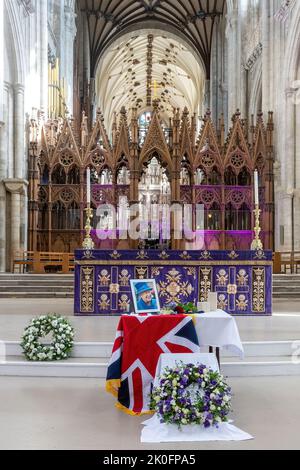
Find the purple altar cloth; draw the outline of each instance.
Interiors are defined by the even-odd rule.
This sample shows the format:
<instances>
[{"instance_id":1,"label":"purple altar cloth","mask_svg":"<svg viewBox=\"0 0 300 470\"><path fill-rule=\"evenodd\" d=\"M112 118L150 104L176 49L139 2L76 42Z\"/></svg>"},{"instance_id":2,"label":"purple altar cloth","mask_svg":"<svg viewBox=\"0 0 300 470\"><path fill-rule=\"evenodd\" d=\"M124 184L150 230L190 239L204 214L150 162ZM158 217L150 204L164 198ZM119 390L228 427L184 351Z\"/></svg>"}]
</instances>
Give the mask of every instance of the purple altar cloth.
<instances>
[{"instance_id":1,"label":"purple altar cloth","mask_svg":"<svg viewBox=\"0 0 300 470\"><path fill-rule=\"evenodd\" d=\"M155 279L158 287L161 307L173 301L178 302L191 302L206 301L208 292L217 292L218 308L235 315L272 315L272 251L209 251L111 250L95 250L91 251L75 250L75 288L74 311L75 315L97 315L120 314L127 312L131 302L130 279Z\"/></svg>"}]
</instances>

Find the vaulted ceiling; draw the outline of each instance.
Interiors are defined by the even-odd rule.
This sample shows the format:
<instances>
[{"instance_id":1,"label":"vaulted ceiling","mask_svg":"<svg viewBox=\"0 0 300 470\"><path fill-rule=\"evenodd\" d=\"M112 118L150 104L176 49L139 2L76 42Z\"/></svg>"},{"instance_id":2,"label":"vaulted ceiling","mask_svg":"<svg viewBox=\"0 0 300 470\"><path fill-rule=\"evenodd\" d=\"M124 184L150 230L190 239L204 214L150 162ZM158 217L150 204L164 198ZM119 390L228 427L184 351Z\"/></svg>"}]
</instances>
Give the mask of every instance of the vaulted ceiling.
<instances>
[{"instance_id":1,"label":"vaulted ceiling","mask_svg":"<svg viewBox=\"0 0 300 470\"><path fill-rule=\"evenodd\" d=\"M100 58L105 49L117 38L128 32L132 32L139 29L156 28L162 29L186 40L203 62L207 79L210 74L210 59L213 31L216 18L224 13L225 0L170 0L166 1L156 0L77 0L78 10L87 17L90 43L91 67L91 76L95 76L97 65Z\"/></svg>"},{"instance_id":2,"label":"vaulted ceiling","mask_svg":"<svg viewBox=\"0 0 300 470\"><path fill-rule=\"evenodd\" d=\"M96 86L97 106L101 108L108 130L111 127L115 111L119 112L123 106L128 110L134 107L140 113L151 108L154 99L159 100L159 109L162 117L168 122L168 118L173 114L173 108L188 109L190 113L199 113L199 107L203 102L205 75L203 67L190 51L179 42L163 35L144 32L123 39L110 47L101 59L96 74Z\"/></svg>"}]
</instances>

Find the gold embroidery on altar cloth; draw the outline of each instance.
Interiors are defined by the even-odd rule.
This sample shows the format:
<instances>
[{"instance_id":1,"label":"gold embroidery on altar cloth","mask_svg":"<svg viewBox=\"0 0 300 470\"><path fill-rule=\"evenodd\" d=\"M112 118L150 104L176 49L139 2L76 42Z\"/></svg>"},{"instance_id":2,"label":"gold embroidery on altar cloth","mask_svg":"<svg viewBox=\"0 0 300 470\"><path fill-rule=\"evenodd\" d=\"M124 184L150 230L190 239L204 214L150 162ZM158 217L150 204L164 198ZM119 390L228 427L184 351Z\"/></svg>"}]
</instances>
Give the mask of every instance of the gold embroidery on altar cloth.
<instances>
[{"instance_id":1,"label":"gold embroidery on altar cloth","mask_svg":"<svg viewBox=\"0 0 300 470\"><path fill-rule=\"evenodd\" d=\"M262 269L258 268L253 268L252 294L253 304L252 309L253 311L258 313L266 311L265 310L265 270L263 267Z\"/></svg>"},{"instance_id":2,"label":"gold embroidery on altar cloth","mask_svg":"<svg viewBox=\"0 0 300 470\"><path fill-rule=\"evenodd\" d=\"M159 281L158 285L158 289L161 297L165 297L165 303L175 302L178 303L182 301L184 297L189 297L194 290L192 284L187 281L182 281L182 275L179 271L173 268L165 275L165 281Z\"/></svg>"},{"instance_id":3,"label":"gold embroidery on altar cloth","mask_svg":"<svg viewBox=\"0 0 300 470\"><path fill-rule=\"evenodd\" d=\"M218 308L222 310L226 310L228 306L228 300L226 299L226 295L224 294L219 294L218 299Z\"/></svg>"},{"instance_id":4,"label":"gold embroidery on altar cloth","mask_svg":"<svg viewBox=\"0 0 300 470\"><path fill-rule=\"evenodd\" d=\"M211 292L212 284L212 279L211 281L212 273L212 268L201 267L200 270L199 283L200 281L199 288L199 300L202 302L206 302L208 298L208 293Z\"/></svg>"},{"instance_id":5,"label":"gold embroidery on altar cloth","mask_svg":"<svg viewBox=\"0 0 300 470\"><path fill-rule=\"evenodd\" d=\"M130 301L127 295L123 294L120 298L118 303L119 305L120 310L125 311L127 311L129 306L130 306Z\"/></svg>"},{"instance_id":6,"label":"gold embroidery on altar cloth","mask_svg":"<svg viewBox=\"0 0 300 470\"><path fill-rule=\"evenodd\" d=\"M100 310L106 310L108 309L110 305L110 301L107 295L106 294L102 294L98 302L98 307L99 305Z\"/></svg>"},{"instance_id":7,"label":"gold embroidery on altar cloth","mask_svg":"<svg viewBox=\"0 0 300 470\"><path fill-rule=\"evenodd\" d=\"M248 307L248 300L247 300L245 295L244 294L240 294L238 297L238 299L236 301L236 306L238 310L242 311L246 311Z\"/></svg>"},{"instance_id":8,"label":"gold embroidery on altar cloth","mask_svg":"<svg viewBox=\"0 0 300 470\"><path fill-rule=\"evenodd\" d=\"M216 278L218 287L226 287L226 286L228 282L228 274L227 274L225 269L220 269L218 273L217 274Z\"/></svg>"},{"instance_id":9,"label":"gold embroidery on altar cloth","mask_svg":"<svg viewBox=\"0 0 300 470\"><path fill-rule=\"evenodd\" d=\"M237 277L238 286L241 287L249 286L248 285L248 279L249 277L244 269L240 269L242 270L239 270Z\"/></svg>"},{"instance_id":10,"label":"gold embroidery on altar cloth","mask_svg":"<svg viewBox=\"0 0 300 470\"><path fill-rule=\"evenodd\" d=\"M94 267L88 267L86 268L81 268L80 275L80 300L81 312L85 312L89 313L94 311Z\"/></svg>"},{"instance_id":11,"label":"gold embroidery on altar cloth","mask_svg":"<svg viewBox=\"0 0 300 470\"><path fill-rule=\"evenodd\" d=\"M119 275L119 282L122 287L126 287L129 286L130 275L127 269L123 269Z\"/></svg>"},{"instance_id":12,"label":"gold embroidery on altar cloth","mask_svg":"<svg viewBox=\"0 0 300 470\"><path fill-rule=\"evenodd\" d=\"M227 293L230 295L236 295L237 293L237 285L233 284L228 284L227 289Z\"/></svg>"},{"instance_id":13,"label":"gold embroidery on altar cloth","mask_svg":"<svg viewBox=\"0 0 300 470\"><path fill-rule=\"evenodd\" d=\"M108 271L105 269L103 269L98 276L98 281L101 287L107 287L109 285L111 278Z\"/></svg>"},{"instance_id":14,"label":"gold embroidery on altar cloth","mask_svg":"<svg viewBox=\"0 0 300 470\"><path fill-rule=\"evenodd\" d=\"M110 283L109 290L110 294L118 294L120 290L120 288L119 284L113 283L111 285Z\"/></svg>"},{"instance_id":15,"label":"gold embroidery on altar cloth","mask_svg":"<svg viewBox=\"0 0 300 470\"><path fill-rule=\"evenodd\" d=\"M148 277L148 267L144 266L142 267L136 267L135 270L135 277L138 279L147 279Z\"/></svg>"}]
</instances>

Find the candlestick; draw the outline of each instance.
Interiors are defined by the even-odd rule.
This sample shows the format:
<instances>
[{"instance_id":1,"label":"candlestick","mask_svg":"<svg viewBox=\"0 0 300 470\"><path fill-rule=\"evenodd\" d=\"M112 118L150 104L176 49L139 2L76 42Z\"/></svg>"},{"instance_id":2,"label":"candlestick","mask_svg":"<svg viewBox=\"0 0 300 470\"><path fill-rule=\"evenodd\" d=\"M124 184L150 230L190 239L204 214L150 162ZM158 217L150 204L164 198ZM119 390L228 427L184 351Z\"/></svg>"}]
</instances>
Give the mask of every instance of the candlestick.
<instances>
[{"instance_id":1,"label":"candlestick","mask_svg":"<svg viewBox=\"0 0 300 470\"><path fill-rule=\"evenodd\" d=\"M89 206L91 202L91 177L90 168L87 168L87 205Z\"/></svg>"},{"instance_id":2,"label":"candlestick","mask_svg":"<svg viewBox=\"0 0 300 470\"><path fill-rule=\"evenodd\" d=\"M255 170L254 175L254 190L255 202L255 206L259 206L259 194L258 177L258 172L259 171Z\"/></svg>"},{"instance_id":3,"label":"candlestick","mask_svg":"<svg viewBox=\"0 0 300 470\"><path fill-rule=\"evenodd\" d=\"M86 209L85 208L86 216L86 222L85 229L86 235L82 245L84 249L89 250L93 250L94 248L94 243L90 235L92 227L91 225L91 221L93 217L93 211L88 202L88 205Z\"/></svg>"},{"instance_id":4,"label":"candlestick","mask_svg":"<svg viewBox=\"0 0 300 470\"><path fill-rule=\"evenodd\" d=\"M263 250L263 245L261 240L260 239L260 234L261 230L260 223L260 217L261 211L259 208L258 203L255 207L254 212L253 210L255 217L255 224L254 228L255 236L254 240L252 242L251 246L251 250Z\"/></svg>"}]
</instances>

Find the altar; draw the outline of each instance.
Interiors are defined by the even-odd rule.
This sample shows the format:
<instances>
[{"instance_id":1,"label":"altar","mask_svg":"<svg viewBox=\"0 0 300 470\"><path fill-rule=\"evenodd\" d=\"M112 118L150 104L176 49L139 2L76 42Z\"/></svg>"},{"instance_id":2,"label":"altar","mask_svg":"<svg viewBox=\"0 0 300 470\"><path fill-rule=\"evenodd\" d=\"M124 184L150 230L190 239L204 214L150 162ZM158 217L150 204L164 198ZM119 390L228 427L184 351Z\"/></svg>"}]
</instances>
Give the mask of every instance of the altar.
<instances>
[{"instance_id":1,"label":"altar","mask_svg":"<svg viewBox=\"0 0 300 470\"><path fill-rule=\"evenodd\" d=\"M272 315L272 252L260 250L254 251L219 251L129 250L75 250L75 284L74 311L75 315L116 315L129 312L132 307L130 279L154 279L157 284L160 302L162 308L171 302L182 303L206 301L209 292L217 292L218 308L230 314L237 315Z\"/></svg>"}]
</instances>

